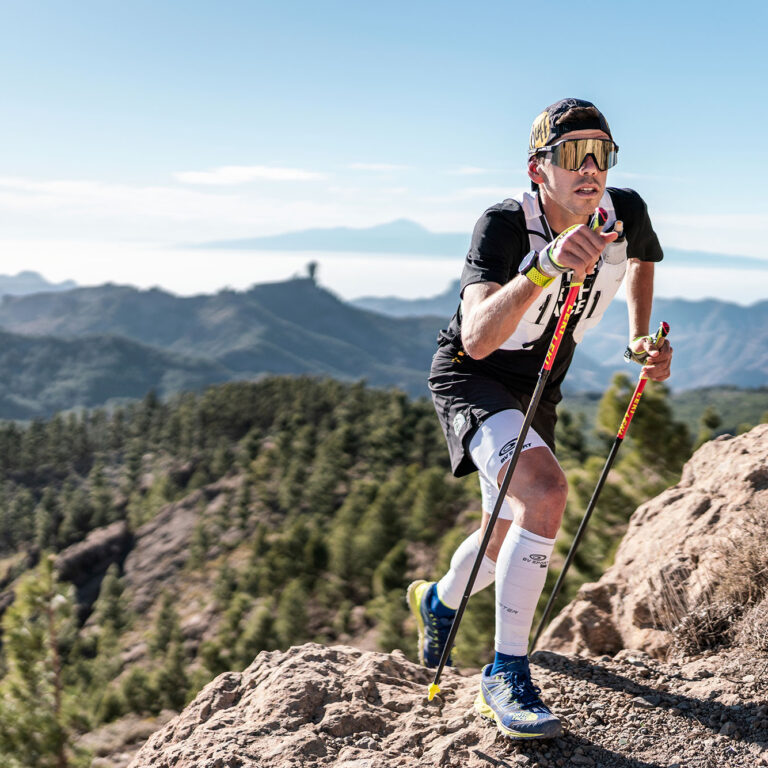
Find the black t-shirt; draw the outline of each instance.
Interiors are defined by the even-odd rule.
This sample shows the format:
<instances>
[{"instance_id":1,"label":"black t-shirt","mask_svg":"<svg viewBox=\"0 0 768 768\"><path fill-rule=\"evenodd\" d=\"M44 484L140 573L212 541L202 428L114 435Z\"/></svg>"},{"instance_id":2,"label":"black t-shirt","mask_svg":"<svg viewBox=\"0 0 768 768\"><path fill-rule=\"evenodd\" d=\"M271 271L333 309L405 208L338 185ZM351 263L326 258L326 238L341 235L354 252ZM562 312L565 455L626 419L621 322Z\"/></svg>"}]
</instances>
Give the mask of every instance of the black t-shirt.
<instances>
[{"instance_id":1,"label":"black t-shirt","mask_svg":"<svg viewBox=\"0 0 768 768\"><path fill-rule=\"evenodd\" d=\"M520 203L512 198L488 208L477 222L462 273L461 294L469 284L484 282L493 282L504 285L516 276L521 262L530 249L525 217ZM497 350L481 360L468 361L472 370L499 380L515 391L532 392L545 357L559 315L558 311L553 314L548 327L539 340L525 350ZM622 221L627 242L627 257L652 262L662 261L663 253L648 216L646 204L634 190L609 187L609 192L614 206L617 219ZM569 367L575 348L572 332L576 319L584 309L584 304L575 309L565 333L547 385L546 398L555 402L561 400L560 385ZM438 342L454 355L461 347L461 309L460 305L448 328L440 332ZM595 275L587 275L583 290L588 293ZM561 308L567 293L564 285L557 302Z\"/></svg>"}]
</instances>

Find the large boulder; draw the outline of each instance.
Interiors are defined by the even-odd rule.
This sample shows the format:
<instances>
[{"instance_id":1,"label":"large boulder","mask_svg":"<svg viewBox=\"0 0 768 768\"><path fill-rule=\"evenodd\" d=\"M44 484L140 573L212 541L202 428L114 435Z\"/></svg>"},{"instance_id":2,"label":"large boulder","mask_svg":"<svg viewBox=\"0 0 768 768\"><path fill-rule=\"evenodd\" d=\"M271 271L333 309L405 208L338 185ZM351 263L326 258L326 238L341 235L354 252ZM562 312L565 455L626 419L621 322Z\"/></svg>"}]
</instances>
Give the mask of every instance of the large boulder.
<instances>
[{"instance_id":1,"label":"large boulder","mask_svg":"<svg viewBox=\"0 0 768 768\"><path fill-rule=\"evenodd\" d=\"M281 652L262 652L245 671L224 673L211 682L181 714L149 739L131 764L132 768L183 768L251 766L290 768L335 764L361 768L373 757L378 765L429 765L450 747L459 751L479 741L466 716L475 688L453 670L447 668L441 686L445 693L460 693L449 708L453 715L450 725L435 733L429 726L441 722L442 699L427 705L426 692L432 677L431 672L408 661L398 650L391 655L360 651L347 646L324 647L308 644Z\"/></svg>"},{"instance_id":2,"label":"large boulder","mask_svg":"<svg viewBox=\"0 0 768 768\"><path fill-rule=\"evenodd\" d=\"M698 605L704 607L728 569L739 569L738 555L729 563L729 548L738 547L751 521L764 531L768 515L768 423L737 437L723 436L703 445L685 465L680 483L638 508L631 518L627 532L617 552L614 563L597 583L582 586L575 600L558 615L542 637L537 647L560 652L592 655L613 654L622 649L639 648L655 656L666 655L675 637L670 630Z\"/></svg>"}]
</instances>

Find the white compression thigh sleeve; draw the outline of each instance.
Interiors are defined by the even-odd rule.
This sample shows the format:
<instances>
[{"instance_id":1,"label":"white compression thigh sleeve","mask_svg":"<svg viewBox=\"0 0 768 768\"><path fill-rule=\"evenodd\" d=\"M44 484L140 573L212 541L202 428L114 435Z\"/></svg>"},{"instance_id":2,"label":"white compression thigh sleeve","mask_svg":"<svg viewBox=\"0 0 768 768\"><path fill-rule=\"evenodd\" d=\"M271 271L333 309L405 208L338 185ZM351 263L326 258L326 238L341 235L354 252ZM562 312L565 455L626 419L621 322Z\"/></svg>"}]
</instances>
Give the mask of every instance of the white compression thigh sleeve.
<instances>
[{"instance_id":1,"label":"white compression thigh sleeve","mask_svg":"<svg viewBox=\"0 0 768 768\"><path fill-rule=\"evenodd\" d=\"M469 577L480 547L481 530L473 532L458 548L451 559L450 569L437 585L437 595L441 602L449 608L457 609L465 592ZM471 594L474 594L488 586L494 581L496 564L484 554Z\"/></svg>"},{"instance_id":2,"label":"white compression thigh sleeve","mask_svg":"<svg viewBox=\"0 0 768 768\"><path fill-rule=\"evenodd\" d=\"M545 583L549 562L555 541L524 530L516 524L512 524L499 553L497 562L496 599L496 627L495 650L505 654L521 656L527 654L528 640L536 607Z\"/></svg>"}]
</instances>

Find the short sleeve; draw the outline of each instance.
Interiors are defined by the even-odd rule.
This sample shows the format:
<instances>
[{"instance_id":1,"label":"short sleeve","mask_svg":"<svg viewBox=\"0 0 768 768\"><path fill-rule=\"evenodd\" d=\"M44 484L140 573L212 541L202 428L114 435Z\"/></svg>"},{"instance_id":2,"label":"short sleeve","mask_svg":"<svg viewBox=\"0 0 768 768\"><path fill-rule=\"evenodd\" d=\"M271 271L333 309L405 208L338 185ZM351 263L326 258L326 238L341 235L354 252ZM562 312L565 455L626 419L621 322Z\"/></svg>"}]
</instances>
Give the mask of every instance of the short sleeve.
<instances>
[{"instance_id":1,"label":"short sleeve","mask_svg":"<svg viewBox=\"0 0 768 768\"><path fill-rule=\"evenodd\" d=\"M646 204L637 192L631 189L620 189L610 188L609 191L615 207L617 219L622 220L627 240L627 257L649 262L660 262L663 258L663 252L656 234L651 223Z\"/></svg>"},{"instance_id":2,"label":"short sleeve","mask_svg":"<svg viewBox=\"0 0 768 768\"><path fill-rule=\"evenodd\" d=\"M469 250L465 262L461 280L461 293L470 284L485 282L493 282L504 285L514 276L525 254L527 238L525 231L525 220L520 204L514 200L507 200L486 210L475 225Z\"/></svg>"}]
</instances>

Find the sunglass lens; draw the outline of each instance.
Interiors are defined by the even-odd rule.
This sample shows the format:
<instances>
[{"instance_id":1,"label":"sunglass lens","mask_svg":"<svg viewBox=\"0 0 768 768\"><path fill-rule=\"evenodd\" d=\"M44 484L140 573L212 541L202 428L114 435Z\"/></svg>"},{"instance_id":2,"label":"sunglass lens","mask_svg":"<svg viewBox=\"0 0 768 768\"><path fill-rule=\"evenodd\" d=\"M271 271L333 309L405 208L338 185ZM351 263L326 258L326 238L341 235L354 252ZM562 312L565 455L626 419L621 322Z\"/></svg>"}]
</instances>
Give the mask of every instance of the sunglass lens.
<instances>
[{"instance_id":1,"label":"sunglass lens","mask_svg":"<svg viewBox=\"0 0 768 768\"><path fill-rule=\"evenodd\" d=\"M575 171L579 169L590 154L593 158L600 171L606 171L617 163L617 148L610 140L596 139L578 139L565 141L553 147L552 154L553 163L567 170Z\"/></svg>"}]
</instances>

